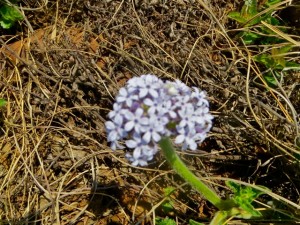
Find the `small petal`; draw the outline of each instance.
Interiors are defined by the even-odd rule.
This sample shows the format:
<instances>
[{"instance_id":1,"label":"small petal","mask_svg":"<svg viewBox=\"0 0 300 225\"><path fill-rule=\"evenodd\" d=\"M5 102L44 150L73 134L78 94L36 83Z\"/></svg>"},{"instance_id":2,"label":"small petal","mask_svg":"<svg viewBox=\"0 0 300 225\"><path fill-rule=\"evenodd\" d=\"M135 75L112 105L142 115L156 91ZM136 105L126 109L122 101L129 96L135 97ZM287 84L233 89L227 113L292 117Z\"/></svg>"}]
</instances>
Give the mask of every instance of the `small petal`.
<instances>
[{"instance_id":1,"label":"small petal","mask_svg":"<svg viewBox=\"0 0 300 225\"><path fill-rule=\"evenodd\" d=\"M145 97L148 93L147 89L141 89L139 93L139 97L141 98Z\"/></svg>"},{"instance_id":2,"label":"small petal","mask_svg":"<svg viewBox=\"0 0 300 225\"><path fill-rule=\"evenodd\" d=\"M159 142L161 138L161 136L156 132L155 131L152 135L152 137L155 142Z\"/></svg>"},{"instance_id":3,"label":"small petal","mask_svg":"<svg viewBox=\"0 0 300 225\"><path fill-rule=\"evenodd\" d=\"M136 159L140 158L142 152L141 148L136 148L133 153L133 158Z\"/></svg>"},{"instance_id":4,"label":"small petal","mask_svg":"<svg viewBox=\"0 0 300 225\"><path fill-rule=\"evenodd\" d=\"M151 98L147 98L145 99L144 99L143 103L148 106L152 106L154 104L153 100L149 99Z\"/></svg>"},{"instance_id":5,"label":"small petal","mask_svg":"<svg viewBox=\"0 0 300 225\"><path fill-rule=\"evenodd\" d=\"M184 142L185 138L185 136L183 135L178 135L175 140L176 145L177 144L180 144Z\"/></svg>"},{"instance_id":6,"label":"small petal","mask_svg":"<svg viewBox=\"0 0 300 225\"><path fill-rule=\"evenodd\" d=\"M143 136L143 140L147 143L149 143L151 139L151 133L150 132L146 132Z\"/></svg>"},{"instance_id":7,"label":"small petal","mask_svg":"<svg viewBox=\"0 0 300 225\"><path fill-rule=\"evenodd\" d=\"M190 140L188 144L190 149L192 150L196 150L197 146L196 142L194 140Z\"/></svg>"},{"instance_id":8,"label":"small petal","mask_svg":"<svg viewBox=\"0 0 300 225\"><path fill-rule=\"evenodd\" d=\"M138 108L135 113L135 114L137 117L141 117L142 116L144 112L143 109L139 108Z\"/></svg>"},{"instance_id":9,"label":"small petal","mask_svg":"<svg viewBox=\"0 0 300 225\"><path fill-rule=\"evenodd\" d=\"M149 119L145 117L144 117L139 120L139 121L141 125L148 125L149 123Z\"/></svg>"},{"instance_id":10,"label":"small petal","mask_svg":"<svg viewBox=\"0 0 300 225\"><path fill-rule=\"evenodd\" d=\"M130 121L126 123L124 128L126 128L124 129L128 132L132 130L135 124L134 121Z\"/></svg>"},{"instance_id":11,"label":"small petal","mask_svg":"<svg viewBox=\"0 0 300 225\"><path fill-rule=\"evenodd\" d=\"M136 148L138 143L136 142L138 141L132 140L127 140L125 143L128 148Z\"/></svg>"},{"instance_id":12,"label":"small petal","mask_svg":"<svg viewBox=\"0 0 300 225\"><path fill-rule=\"evenodd\" d=\"M109 142L118 140L118 135L116 131L112 131L108 134L107 138Z\"/></svg>"},{"instance_id":13,"label":"small petal","mask_svg":"<svg viewBox=\"0 0 300 225\"><path fill-rule=\"evenodd\" d=\"M127 120L133 120L134 118L134 114L132 112L129 111L125 114L124 115Z\"/></svg>"},{"instance_id":14,"label":"small petal","mask_svg":"<svg viewBox=\"0 0 300 225\"><path fill-rule=\"evenodd\" d=\"M104 123L106 124L105 125L106 129L111 130L115 129L115 124L113 122L109 121L108 121Z\"/></svg>"},{"instance_id":15,"label":"small petal","mask_svg":"<svg viewBox=\"0 0 300 225\"><path fill-rule=\"evenodd\" d=\"M150 89L149 92L152 97L157 98L158 96L158 92L156 90L152 89Z\"/></svg>"}]
</instances>

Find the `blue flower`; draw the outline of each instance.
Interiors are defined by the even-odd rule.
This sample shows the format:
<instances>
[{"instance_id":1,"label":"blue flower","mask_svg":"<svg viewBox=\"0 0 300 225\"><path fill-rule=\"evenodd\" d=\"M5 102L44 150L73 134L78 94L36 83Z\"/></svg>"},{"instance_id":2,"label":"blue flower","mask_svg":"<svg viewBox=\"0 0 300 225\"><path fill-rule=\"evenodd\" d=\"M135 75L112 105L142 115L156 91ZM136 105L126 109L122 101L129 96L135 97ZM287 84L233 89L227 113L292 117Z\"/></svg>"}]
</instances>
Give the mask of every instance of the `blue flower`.
<instances>
[{"instance_id":1,"label":"blue flower","mask_svg":"<svg viewBox=\"0 0 300 225\"><path fill-rule=\"evenodd\" d=\"M127 153L126 156L128 160L132 162L132 165L136 166L139 165L144 166L148 164L146 163L154 158L152 157L156 154L157 150L157 147L146 144L141 138L137 137L136 137L132 140L127 140L126 142L126 146L133 149L133 154Z\"/></svg>"},{"instance_id":2,"label":"blue flower","mask_svg":"<svg viewBox=\"0 0 300 225\"><path fill-rule=\"evenodd\" d=\"M152 141L156 143L158 143L159 142L161 138L161 134L163 134L165 129L165 126L163 121L164 119L153 114L149 116L149 121L152 121L148 125L141 128L141 129L143 133L142 138L147 144L151 142Z\"/></svg>"},{"instance_id":3,"label":"blue flower","mask_svg":"<svg viewBox=\"0 0 300 225\"><path fill-rule=\"evenodd\" d=\"M124 129L125 127L125 131L129 132L133 130L137 133L140 133L141 128L144 126L149 124L149 120L148 118L144 116L144 110L141 108L137 108L135 112L134 113L129 111L124 115L127 121L125 124Z\"/></svg>"},{"instance_id":4,"label":"blue flower","mask_svg":"<svg viewBox=\"0 0 300 225\"><path fill-rule=\"evenodd\" d=\"M153 75L149 74L129 79L125 87L121 88L116 98L116 101L113 106L113 110L108 115L110 120L105 123L107 134L107 139L111 144L111 149L115 149L124 147L118 142L124 141L127 148L132 149L132 154L127 152L126 156L131 163L136 166L138 165L145 166L152 159L158 150L158 143L162 137L168 137L175 138L174 142L179 145L184 150L189 149L196 150L198 143L201 143L205 138L212 125L213 116L209 112L209 102L207 101L205 92L201 91L197 88L190 88L182 82L178 80L172 82L168 81L165 82Z\"/></svg>"},{"instance_id":5,"label":"blue flower","mask_svg":"<svg viewBox=\"0 0 300 225\"><path fill-rule=\"evenodd\" d=\"M139 97L141 98L146 97L148 94L150 98L151 97L155 98L159 97L159 90L161 87L161 80L159 80L156 76L148 75L143 75L141 78L142 81L140 82Z\"/></svg>"},{"instance_id":6,"label":"blue flower","mask_svg":"<svg viewBox=\"0 0 300 225\"><path fill-rule=\"evenodd\" d=\"M194 106L192 104L188 103L181 106L183 107L178 110L178 114L180 118L180 120L177 126L180 128L183 128L187 126L190 128L193 128L195 124Z\"/></svg>"},{"instance_id":7,"label":"blue flower","mask_svg":"<svg viewBox=\"0 0 300 225\"><path fill-rule=\"evenodd\" d=\"M125 130L123 129L122 124L115 123L111 121L107 121L105 124L108 135L107 138L108 142L111 142L111 147L114 151L117 147L122 148L122 146L118 144L118 142L121 138L122 139L127 136L127 134Z\"/></svg>"},{"instance_id":8,"label":"blue flower","mask_svg":"<svg viewBox=\"0 0 300 225\"><path fill-rule=\"evenodd\" d=\"M187 128L185 129L179 129L178 131L179 135L176 136L175 141L176 144L181 144L182 146L182 150L185 150L189 148L192 150L196 150L197 146L197 142L199 139L199 134L194 130L190 130Z\"/></svg>"},{"instance_id":9,"label":"blue flower","mask_svg":"<svg viewBox=\"0 0 300 225\"><path fill-rule=\"evenodd\" d=\"M119 125L121 125L123 122L123 118L126 113L127 110L122 107L122 105L115 103L114 102L113 107L114 110L110 112L109 113L108 115L110 119L114 121Z\"/></svg>"},{"instance_id":10,"label":"blue flower","mask_svg":"<svg viewBox=\"0 0 300 225\"><path fill-rule=\"evenodd\" d=\"M131 93L125 88L121 88L119 91L119 93L117 97L116 98L116 103L126 103L127 106L130 107L132 106L133 102L134 101L138 100L138 96Z\"/></svg>"}]
</instances>

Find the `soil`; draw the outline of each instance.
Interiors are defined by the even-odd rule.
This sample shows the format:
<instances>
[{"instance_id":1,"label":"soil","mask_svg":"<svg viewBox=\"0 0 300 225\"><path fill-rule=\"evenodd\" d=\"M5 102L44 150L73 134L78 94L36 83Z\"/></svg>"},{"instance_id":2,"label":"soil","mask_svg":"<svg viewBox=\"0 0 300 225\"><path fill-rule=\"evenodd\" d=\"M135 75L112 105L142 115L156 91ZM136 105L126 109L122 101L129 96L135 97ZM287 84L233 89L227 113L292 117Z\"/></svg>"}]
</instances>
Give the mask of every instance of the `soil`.
<instances>
[{"instance_id":1,"label":"soil","mask_svg":"<svg viewBox=\"0 0 300 225\"><path fill-rule=\"evenodd\" d=\"M299 161L295 160L299 155L300 136L293 121L299 122L299 114L292 114L300 111L299 72L292 72L284 78L283 88L289 97L282 96L280 88L272 92L262 85L259 68L254 69L248 74L248 53L255 54L254 50L248 49L235 37L237 25L226 16L229 12L241 8L235 1L216 0L212 1L176 0L172 1L156 0L104 0L48 1L24 0L20 3L26 19L10 30L0 30L1 51L0 56L0 98L7 99L7 105L0 110L0 218L4 224L154 224L154 217L173 218L179 224L187 224L190 219L206 223L211 220L217 209L189 187L171 169L160 154L146 167L132 167L125 157L124 150L112 151L107 143L104 124L118 90L132 77L151 73L168 80L179 79L190 86L195 86L207 92L211 111L214 116L214 126L208 137L195 152L188 151L179 153L182 158L197 175L209 179L212 187L221 196L225 197L231 193L219 178L230 178L265 186L278 195L295 202L299 202ZM175 191L168 199L172 201L173 208L169 213L161 204L165 197L163 189L168 187L174 187ZM272 199L266 195L262 201L266 202ZM236 220L231 224L242 224L241 220ZM288 98L290 105L285 101L284 97Z\"/></svg>"}]
</instances>

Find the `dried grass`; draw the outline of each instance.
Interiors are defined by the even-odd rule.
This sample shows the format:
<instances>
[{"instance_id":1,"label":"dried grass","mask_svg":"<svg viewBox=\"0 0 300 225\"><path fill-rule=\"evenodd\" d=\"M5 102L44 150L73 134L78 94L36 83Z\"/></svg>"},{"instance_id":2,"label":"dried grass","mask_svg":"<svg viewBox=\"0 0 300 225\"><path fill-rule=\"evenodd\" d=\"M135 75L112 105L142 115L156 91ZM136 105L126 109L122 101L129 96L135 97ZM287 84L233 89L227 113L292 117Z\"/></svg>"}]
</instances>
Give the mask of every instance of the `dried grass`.
<instances>
[{"instance_id":1,"label":"dried grass","mask_svg":"<svg viewBox=\"0 0 300 225\"><path fill-rule=\"evenodd\" d=\"M226 19L226 14L237 7L234 2L217 0L209 4L200 1L171 1L167 3L160 1L95 1L48 1L43 2L27 1L26 24L21 25L24 30L14 37L1 36L2 46L0 55L1 81L0 97L8 101L7 107L1 109L2 120L0 143L0 217L4 224L129 224L138 222L153 224L155 216L164 215L159 206L164 200L163 187L174 186L177 190L173 195L175 211L168 216L177 218L179 224L186 224L186 214L191 218L210 219L215 209L187 187L168 167L161 157L157 156L150 168L135 168L128 164L122 151L112 152L107 145L103 123L118 90L130 77L146 73L153 73L166 79L180 79L190 85L199 87L207 91L215 119L214 126L209 138L201 145L196 153L180 153L199 177L205 178L220 194L224 194L222 182L213 177L217 176L235 178L243 181L265 185L282 198L295 203L299 200L299 150L294 143L299 140L299 114L300 109L299 82L299 73L291 72L276 90L267 89L259 67L253 62L252 56L258 53L245 46L240 46L225 32L233 29L233 25ZM295 58L292 52L288 57Z\"/></svg>"}]
</instances>

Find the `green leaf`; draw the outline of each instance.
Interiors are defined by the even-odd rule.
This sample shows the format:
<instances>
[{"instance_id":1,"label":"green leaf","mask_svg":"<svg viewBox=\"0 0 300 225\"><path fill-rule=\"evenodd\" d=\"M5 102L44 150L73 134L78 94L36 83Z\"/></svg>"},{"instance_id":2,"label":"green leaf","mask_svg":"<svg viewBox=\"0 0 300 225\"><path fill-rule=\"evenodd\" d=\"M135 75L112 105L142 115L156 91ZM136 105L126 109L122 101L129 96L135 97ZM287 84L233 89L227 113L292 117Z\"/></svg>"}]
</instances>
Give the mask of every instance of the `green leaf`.
<instances>
[{"instance_id":1,"label":"green leaf","mask_svg":"<svg viewBox=\"0 0 300 225\"><path fill-rule=\"evenodd\" d=\"M12 6L4 5L0 8L0 24L3 28L8 29L13 25L16 21L21 20L23 19L23 15L16 9Z\"/></svg>"},{"instance_id":2,"label":"green leaf","mask_svg":"<svg viewBox=\"0 0 300 225\"><path fill-rule=\"evenodd\" d=\"M189 225L204 225L204 223L202 223L195 221L191 219L189 221Z\"/></svg>"},{"instance_id":3,"label":"green leaf","mask_svg":"<svg viewBox=\"0 0 300 225\"><path fill-rule=\"evenodd\" d=\"M259 195L263 194L263 192L253 188L246 186L245 187L240 185L240 184L230 181L226 181L226 184L234 193L233 199L236 204L240 206L239 207L245 211L246 212L241 212L240 217L245 218L257 217L261 216L261 213L254 208L251 204Z\"/></svg>"},{"instance_id":4,"label":"green leaf","mask_svg":"<svg viewBox=\"0 0 300 225\"><path fill-rule=\"evenodd\" d=\"M234 193L237 193L239 191L240 187L240 185L235 182L229 181L225 181L226 186L230 188Z\"/></svg>"},{"instance_id":5,"label":"green leaf","mask_svg":"<svg viewBox=\"0 0 300 225\"><path fill-rule=\"evenodd\" d=\"M254 61L258 62L264 65L268 68L271 68L275 66L275 61L273 57L269 54L259 54L261 55L257 55L253 57Z\"/></svg>"},{"instance_id":6,"label":"green leaf","mask_svg":"<svg viewBox=\"0 0 300 225\"><path fill-rule=\"evenodd\" d=\"M174 208L173 206L173 202L169 196L176 190L174 187L168 187L164 188L164 195L166 198L166 199L161 205L162 210L166 213L167 213L171 212Z\"/></svg>"},{"instance_id":7,"label":"green leaf","mask_svg":"<svg viewBox=\"0 0 300 225\"><path fill-rule=\"evenodd\" d=\"M264 73L263 77L266 82L267 83L269 87L276 88L278 86L277 81L274 77L272 73L270 72L269 72L265 74Z\"/></svg>"},{"instance_id":8,"label":"green leaf","mask_svg":"<svg viewBox=\"0 0 300 225\"><path fill-rule=\"evenodd\" d=\"M173 211L174 210L173 203L174 202L169 201L165 201L167 202L162 203L161 208L163 212L167 214Z\"/></svg>"},{"instance_id":9,"label":"green leaf","mask_svg":"<svg viewBox=\"0 0 300 225\"><path fill-rule=\"evenodd\" d=\"M0 19L0 24L2 28L7 29L9 29L12 25L11 21L1 20Z\"/></svg>"},{"instance_id":10,"label":"green leaf","mask_svg":"<svg viewBox=\"0 0 300 225\"><path fill-rule=\"evenodd\" d=\"M15 7L7 5L5 5L0 8L0 14L3 19L7 20L16 21L14 20L19 20L23 19L23 16Z\"/></svg>"},{"instance_id":11,"label":"green leaf","mask_svg":"<svg viewBox=\"0 0 300 225\"><path fill-rule=\"evenodd\" d=\"M265 22L266 22L274 26L279 26L280 25L280 21L276 18L272 16L270 15L272 14L268 15L268 16ZM279 29L282 30L282 28Z\"/></svg>"},{"instance_id":12,"label":"green leaf","mask_svg":"<svg viewBox=\"0 0 300 225\"><path fill-rule=\"evenodd\" d=\"M173 219L167 218L162 219L160 218L156 218L156 224L159 225L176 225L176 223Z\"/></svg>"},{"instance_id":13,"label":"green leaf","mask_svg":"<svg viewBox=\"0 0 300 225\"><path fill-rule=\"evenodd\" d=\"M287 61L286 60L285 67L286 68L291 68L289 69L299 70L300 68L300 64L295 62Z\"/></svg>"},{"instance_id":14,"label":"green leaf","mask_svg":"<svg viewBox=\"0 0 300 225\"><path fill-rule=\"evenodd\" d=\"M163 189L164 193L164 196L167 197L171 195L176 189L173 187L167 187Z\"/></svg>"},{"instance_id":15,"label":"green leaf","mask_svg":"<svg viewBox=\"0 0 300 225\"><path fill-rule=\"evenodd\" d=\"M251 32L243 32L242 34L242 38L245 44L247 45L254 44L255 41L262 37L261 35Z\"/></svg>"},{"instance_id":16,"label":"green leaf","mask_svg":"<svg viewBox=\"0 0 300 225\"><path fill-rule=\"evenodd\" d=\"M297 63L292 61L288 61L284 58L284 54L290 51L291 51L294 46L290 45L287 45L280 48L272 48L271 53L272 54L271 56L274 60L273 69L278 70L290 69L299 70L300 68L300 64Z\"/></svg>"},{"instance_id":17,"label":"green leaf","mask_svg":"<svg viewBox=\"0 0 300 225\"><path fill-rule=\"evenodd\" d=\"M264 26L261 26L260 29L261 32L265 34L272 35L273 35L272 39L276 38L276 42L274 39L272 43L278 43L278 40L282 41L283 39L277 35L276 34L274 31ZM263 16L262 21L263 21L274 26L280 26L280 21L274 17L270 14L267 14ZM278 27L279 30L285 33L286 29L282 27Z\"/></svg>"},{"instance_id":18,"label":"green leaf","mask_svg":"<svg viewBox=\"0 0 300 225\"><path fill-rule=\"evenodd\" d=\"M247 26L251 26L257 24L261 21L261 18L259 17L254 17L258 14L257 5L257 1L255 0L246 0L244 5L243 6L241 10L241 17L245 19L244 25ZM246 22L248 23L246 24L245 24ZM250 21L248 22L246 21Z\"/></svg>"},{"instance_id":19,"label":"green leaf","mask_svg":"<svg viewBox=\"0 0 300 225\"><path fill-rule=\"evenodd\" d=\"M231 181L226 181L226 185L230 188L231 188L237 198L244 198L243 200L241 199L241 201L246 201L251 203L251 202L262 194L265 193L261 191L248 186L243 187L243 186L235 182ZM261 186L260 186L259 187L266 189L268 188Z\"/></svg>"},{"instance_id":20,"label":"green leaf","mask_svg":"<svg viewBox=\"0 0 300 225\"><path fill-rule=\"evenodd\" d=\"M297 164L300 160L300 153L293 153L293 156L299 161L296 161ZM298 147L299 147L299 146L298 145Z\"/></svg>"},{"instance_id":21,"label":"green leaf","mask_svg":"<svg viewBox=\"0 0 300 225\"><path fill-rule=\"evenodd\" d=\"M278 3L282 1L283 0L268 0L267 2L266 0L265 6L268 7L269 7Z\"/></svg>"},{"instance_id":22,"label":"green leaf","mask_svg":"<svg viewBox=\"0 0 300 225\"><path fill-rule=\"evenodd\" d=\"M244 201L240 207L246 212L242 212L238 217L245 219L249 219L253 217L260 217L262 216L261 212L260 212L254 208L251 204L252 203L245 202Z\"/></svg>"},{"instance_id":23,"label":"green leaf","mask_svg":"<svg viewBox=\"0 0 300 225\"><path fill-rule=\"evenodd\" d=\"M0 99L0 107L5 106L7 102L6 100L2 99Z\"/></svg>"},{"instance_id":24,"label":"green leaf","mask_svg":"<svg viewBox=\"0 0 300 225\"><path fill-rule=\"evenodd\" d=\"M240 23L242 24L247 22L247 19L245 17L241 16L242 15L238 12L237 12L233 11L235 12L230 12L228 15L229 18L235 20Z\"/></svg>"},{"instance_id":25,"label":"green leaf","mask_svg":"<svg viewBox=\"0 0 300 225\"><path fill-rule=\"evenodd\" d=\"M241 10L241 15L246 17L248 19L254 16L258 13L257 8L257 0L245 0L245 3Z\"/></svg>"},{"instance_id":26,"label":"green leaf","mask_svg":"<svg viewBox=\"0 0 300 225\"><path fill-rule=\"evenodd\" d=\"M278 52L282 54L285 53L286 53L292 50L293 46L291 45L287 45L282 47L281 47Z\"/></svg>"},{"instance_id":27,"label":"green leaf","mask_svg":"<svg viewBox=\"0 0 300 225\"><path fill-rule=\"evenodd\" d=\"M274 64L274 69L281 70L282 70L289 67L295 67L296 70L299 66L299 64L294 62L289 62L285 60L284 55L286 53L292 50L293 46L289 45L278 48L272 48L271 53L275 63Z\"/></svg>"},{"instance_id":28,"label":"green leaf","mask_svg":"<svg viewBox=\"0 0 300 225\"><path fill-rule=\"evenodd\" d=\"M253 19L252 20L252 16L249 20L249 21L246 25L247 27L255 25L261 22L262 20L262 18L261 17L257 17Z\"/></svg>"}]
</instances>

